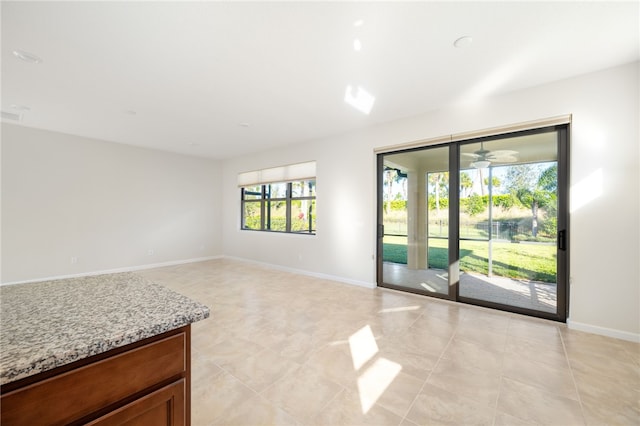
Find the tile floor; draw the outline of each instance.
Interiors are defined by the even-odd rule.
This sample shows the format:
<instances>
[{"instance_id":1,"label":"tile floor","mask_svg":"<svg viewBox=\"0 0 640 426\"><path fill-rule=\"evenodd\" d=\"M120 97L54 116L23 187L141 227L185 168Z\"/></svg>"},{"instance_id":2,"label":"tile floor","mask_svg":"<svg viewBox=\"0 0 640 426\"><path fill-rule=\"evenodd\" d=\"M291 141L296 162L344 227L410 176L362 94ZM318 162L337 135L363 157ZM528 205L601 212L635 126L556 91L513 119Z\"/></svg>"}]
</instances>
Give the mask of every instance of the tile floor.
<instances>
[{"instance_id":1,"label":"tile floor","mask_svg":"<svg viewBox=\"0 0 640 426\"><path fill-rule=\"evenodd\" d=\"M373 290L275 270L235 260L223 259L144 271L139 273L210 306L211 317L192 326L192 425L398 425L409 426L431 424L474 425L569 425L640 424L640 344L569 330L562 324L382 289Z\"/></svg>"}]
</instances>

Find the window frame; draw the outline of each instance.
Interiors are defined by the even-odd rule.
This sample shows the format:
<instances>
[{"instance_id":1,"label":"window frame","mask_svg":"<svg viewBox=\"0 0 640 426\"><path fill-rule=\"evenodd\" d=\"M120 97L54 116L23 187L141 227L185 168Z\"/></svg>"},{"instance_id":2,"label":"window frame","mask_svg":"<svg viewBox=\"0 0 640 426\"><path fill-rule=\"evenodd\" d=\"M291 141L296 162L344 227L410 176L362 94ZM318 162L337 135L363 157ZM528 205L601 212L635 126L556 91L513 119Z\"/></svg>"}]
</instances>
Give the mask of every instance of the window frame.
<instances>
[{"instance_id":1,"label":"window frame","mask_svg":"<svg viewBox=\"0 0 640 426\"><path fill-rule=\"evenodd\" d=\"M251 231L268 232L284 234L311 235L316 235L317 231L316 227L312 226L315 222L314 218L317 204L316 185L316 178L311 179L302 179L293 181L264 183L256 185L249 185L240 187L241 206L240 211L241 217L240 230L245 231ZM308 214L309 218L309 225L303 231L296 231L292 230L292 202L297 201L310 201L313 206L314 215ZM271 210L271 203L285 202L285 230L272 229ZM246 227L245 207L248 203L260 205L260 229ZM313 181L313 195L299 196L293 196L293 183L303 182L305 185ZM271 197L270 189L271 185L281 185L286 184L285 196ZM245 192L248 188L252 188L260 186L260 198L247 198ZM252 196L258 195L256 191L251 191Z\"/></svg>"}]
</instances>

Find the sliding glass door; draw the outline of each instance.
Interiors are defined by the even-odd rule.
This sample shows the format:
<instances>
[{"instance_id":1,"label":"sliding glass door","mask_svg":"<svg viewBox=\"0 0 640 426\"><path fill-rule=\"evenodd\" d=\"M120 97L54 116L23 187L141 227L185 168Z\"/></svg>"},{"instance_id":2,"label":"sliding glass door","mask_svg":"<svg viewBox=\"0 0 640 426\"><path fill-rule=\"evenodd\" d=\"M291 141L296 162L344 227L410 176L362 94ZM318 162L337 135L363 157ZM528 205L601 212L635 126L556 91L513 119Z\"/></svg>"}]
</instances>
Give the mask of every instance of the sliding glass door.
<instances>
[{"instance_id":1,"label":"sliding glass door","mask_svg":"<svg viewBox=\"0 0 640 426\"><path fill-rule=\"evenodd\" d=\"M428 149L385 155L381 166L382 184L382 231L381 238L382 280L387 286L420 293L434 294L449 297L448 262L449 215L448 211L449 189L449 147L437 147Z\"/></svg>"},{"instance_id":2,"label":"sliding glass door","mask_svg":"<svg viewBox=\"0 0 640 426\"><path fill-rule=\"evenodd\" d=\"M546 128L379 155L379 196L378 285L387 287L564 321L566 317L567 284L568 278L566 231L568 227L567 197L568 153L568 126Z\"/></svg>"}]
</instances>

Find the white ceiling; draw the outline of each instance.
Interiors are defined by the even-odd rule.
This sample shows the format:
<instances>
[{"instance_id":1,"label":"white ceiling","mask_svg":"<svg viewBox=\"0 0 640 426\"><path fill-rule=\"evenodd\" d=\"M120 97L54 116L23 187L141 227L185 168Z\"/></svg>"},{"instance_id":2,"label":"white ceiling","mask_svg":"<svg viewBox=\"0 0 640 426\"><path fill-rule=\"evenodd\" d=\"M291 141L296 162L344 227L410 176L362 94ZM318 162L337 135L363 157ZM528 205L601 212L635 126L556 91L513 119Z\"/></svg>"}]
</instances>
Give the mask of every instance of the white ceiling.
<instances>
[{"instance_id":1,"label":"white ceiling","mask_svg":"<svg viewBox=\"0 0 640 426\"><path fill-rule=\"evenodd\" d=\"M433 110L453 103L514 90L639 60L639 2L379 2L2 2L2 111L22 115L21 125L200 156L223 159L336 134ZM376 98L368 116L344 102L346 86L361 87ZM27 63L13 56L16 48L42 57L42 63ZM465 48L454 48L453 41L464 35L473 36L473 43ZM354 39L361 41L361 51L354 50ZM22 112L16 105L30 108Z\"/></svg>"}]
</instances>

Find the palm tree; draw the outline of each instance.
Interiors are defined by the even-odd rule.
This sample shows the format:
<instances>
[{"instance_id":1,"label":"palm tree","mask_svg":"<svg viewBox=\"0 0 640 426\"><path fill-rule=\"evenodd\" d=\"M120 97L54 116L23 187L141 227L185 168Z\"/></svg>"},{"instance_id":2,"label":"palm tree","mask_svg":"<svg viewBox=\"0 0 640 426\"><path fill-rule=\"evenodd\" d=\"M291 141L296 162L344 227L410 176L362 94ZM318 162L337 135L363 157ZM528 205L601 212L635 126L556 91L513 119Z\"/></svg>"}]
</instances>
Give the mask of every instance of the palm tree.
<instances>
[{"instance_id":1,"label":"palm tree","mask_svg":"<svg viewBox=\"0 0 640 426\"><path fill-rule=\"evenodd\" d=\"M435 201L435 205L438 218L440 214L440 191L448 192L448 172L438 172L434 173L428 173L428 182L432 185L434 191Z\"/></svg>"},{"instance_id":2,"label":"palm tree","mask_svg":"<svg viewBox=\"0 0 640 426\"><path fill-rule=\"evenodd\" d=\"M473 186L473 182L468 173L464 172L460 174L461 197L465 197L469 195Z\"/></svg>"}]
</instances>

